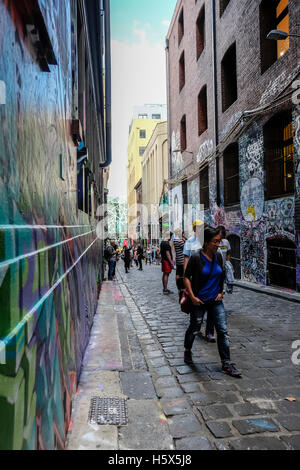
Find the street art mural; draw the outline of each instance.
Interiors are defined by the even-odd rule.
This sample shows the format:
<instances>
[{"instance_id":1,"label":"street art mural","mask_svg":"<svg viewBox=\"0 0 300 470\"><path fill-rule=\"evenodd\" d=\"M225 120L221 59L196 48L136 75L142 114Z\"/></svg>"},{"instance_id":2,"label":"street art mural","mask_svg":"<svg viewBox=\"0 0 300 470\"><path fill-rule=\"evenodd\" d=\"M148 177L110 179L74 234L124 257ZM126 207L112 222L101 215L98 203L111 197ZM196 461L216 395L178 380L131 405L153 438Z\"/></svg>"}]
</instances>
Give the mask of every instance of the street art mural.
<instances>
[{"instance_id":1,"label":"street art mural","mask_svg":"<svg viewBox=\"0 0 300 470\"><path fill-rule=\"evenodd\" d=\"M244 220L248 222L254 222L260 219L263 213L264 203L264 188L262 183L260 179L256 178L250 178L243 186L241 194L240 201L241 209Z\"/></svg>"},{"instance_id":2,"label":"street art mural","mask_svg":"<svg viewBox=\"0 0 300 470\"><path fill-rule=\"evenodd\" d=\"M0 340L0 449L64 449L67 429L70 423L71 404L79 376L83 355L89 339L89 334L97 304L97 283L100 266L100 243L95 234L95 228L90 222L88 215L77 211L76 168L76 149L68 133L68 122L71 116L72 88L69 74L71 57L70 44L70 1L54 0L51 8L44 6L58 66L51 65L48 74L41 71L40 64L34 61L27 42L23 40L22 30L13 22L19 20L14 8L16 2L0 1L0 79L6 83L6 100L0 107L0 301L1 309ZM64 181L59 175L60 154L65 164Z\"/></svg>"},{"instance_id":3,"label":"street art mural","mask_svg":"<svg viewBox=\"0 0 300 470\"><path fill-rule=\"evenodd\" d=\"M187 216L185 222L184 227L185 225L185 231L187 231L186 235L192 232L192 225L193 221L197 219L204 220L204 212L200 205L200 200L199 193L200 195L199 177L198 177L187 183L187 193L189 208Z\"/></svg>"},{"instance_id":4,"label":"street art mural","mask_svg":"<svg viewBox=\"0 0 300 470\"><path fill-rule=\"evenodd\" d=\"M170 200L170 225L171 231L178 229L182 230L183 212L184 211L182 193L182 185L180 184L174 188L170 191L171 195Z\"/></svg>"},{"instance_id":5,"label":"street art mural","mask_svg":"<svg viewBox=\"0 0 300 470\"><path fill-rule=\"evenodd\" d=\"M250 282L256 282L261 284L265 284L265 242L264 244L265 236L265 226L263 221L252 224L243 224L241 228L242 252L242 272L243 274L242 279Z\"/></svg>"},{"instance_id":6,"label":"street art mural","mask_svg":"<svg viewBox=\"0 0 300 470\"><path fill-rule=\"evenodd\" d=\"M289 238L293 241L295 240L294 210L294 198L286 198L282 199L278 199L265 202L266 227L267 237L278 235Z\"/></svg>"},{"instance_id":7,"label":"street art mural","mask_svg":"<svg viewBox=\"0 0 300 470\"><path fill-rule=\"evenodd\" d=\"M200 145L197 155L196 160L198 163L202 163L213 151L213 142L210 138L209 140L207 140Z\"/></svg>"},{"instance_id":8,"label":"street art mural","mask_svg":"<svg viewBox=\"0 0 300 470\"><path fill-rule=\"evenodd\" d=\"M180 132L178 130L175 134L174 130L172 133L171 142L171 156L172 162L171 169L172 171L171 176L174 177L179 172L183 169L184 163L182 154L179 150L181 149Z\"/></svg>"},{"instance_id":9,"label":"street art mural","mask_svg":"<svg viewBox=\"0 0 300 470\"><path fill-rule=\"evenodd\" d=\"M295 108L293 114L294 141L294 151L295 173L295 210L296 232L296 254L297 258L296 271L296 283L298 291L300 292L300 222L299 224L300 216L300 101L298 97L299 93L295 92L297 94L294 98ZM297 81L298 91L300 83Z\"/></svg>"}]
</instances>

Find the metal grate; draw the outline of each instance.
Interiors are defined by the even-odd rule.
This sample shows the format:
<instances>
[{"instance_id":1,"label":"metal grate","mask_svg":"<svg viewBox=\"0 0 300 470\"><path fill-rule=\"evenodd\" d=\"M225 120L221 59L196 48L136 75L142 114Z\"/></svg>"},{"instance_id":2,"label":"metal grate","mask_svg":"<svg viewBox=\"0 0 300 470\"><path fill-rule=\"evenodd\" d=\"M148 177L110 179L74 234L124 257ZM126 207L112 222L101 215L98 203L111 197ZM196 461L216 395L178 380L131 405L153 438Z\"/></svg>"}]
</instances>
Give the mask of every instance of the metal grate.
<instances>
[{"instance_id":1,"label":"metal grate","mask_svg":"<svg viewBox=\"0 0 300 470\"><path fill-rule=\"evenodd\" d=\"M92 397L90 406L89 415L89 421L91 424L106 425L126 425L128 422L127 410L127 406L126 399L116 397L112 398L108 398Z\"/></svg>"}]
</instances>

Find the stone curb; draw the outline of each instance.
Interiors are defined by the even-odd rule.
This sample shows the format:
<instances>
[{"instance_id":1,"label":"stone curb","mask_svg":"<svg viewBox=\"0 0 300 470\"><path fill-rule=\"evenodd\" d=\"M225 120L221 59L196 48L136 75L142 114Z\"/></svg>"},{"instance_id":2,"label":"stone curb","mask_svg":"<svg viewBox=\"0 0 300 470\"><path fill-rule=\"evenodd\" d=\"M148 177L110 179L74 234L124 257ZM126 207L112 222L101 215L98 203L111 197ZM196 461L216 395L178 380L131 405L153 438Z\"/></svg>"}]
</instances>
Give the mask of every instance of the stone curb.
<instances>
[{"instance_id":1,"label":"stone curb","mask_svg":"<svg viewBox=\"0 0 300 470\"><path fill-rule=\"evenodd\" d=\"M274 297L281 298L292 302L299 303L300 303L300 293L291 293L282 291L279 289L277 289L270 287L259 285L254 284L254 283L243 281L235 281L234 285L242 288L251 290L257 292L273 296Z\"/></svg>"}]
</instances>

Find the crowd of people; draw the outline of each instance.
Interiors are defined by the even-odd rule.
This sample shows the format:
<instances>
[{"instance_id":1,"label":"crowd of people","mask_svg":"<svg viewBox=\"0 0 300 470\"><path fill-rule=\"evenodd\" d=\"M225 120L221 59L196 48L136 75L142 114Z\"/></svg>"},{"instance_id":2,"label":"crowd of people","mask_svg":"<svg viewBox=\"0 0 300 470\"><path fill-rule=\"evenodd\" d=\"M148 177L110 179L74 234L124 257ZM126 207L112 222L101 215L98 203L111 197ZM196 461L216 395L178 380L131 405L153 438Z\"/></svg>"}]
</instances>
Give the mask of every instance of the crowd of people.
<instances>
[{"instance_id":1,"label":"crowd of people","mask_svg":"<svg viewBox=\"0 0 300 470\"><path fill-rule=\"evenodd\" d=\"M184 344L184 360L186 364L193 366L192 349L195 337L201 334L201 328L206 314L206 325L204 338L210 343L217 343L223 371L234 377L241 377L241 374L230 359L230 350L226 314L223 303L224 293L233 294L234 270L230 260L231 254L230 244L226 237L226 229L222 225L216 228L208 226L200 220L194 220L193 225L193 232L191 236L186 238L184 233L178 229L163 239L160 245L149 245L145 247L140 244L131 246L127 245L120 249L113 240L105 248L105 256L108 266L108 280L114 280L116 263L120 258L124 261L125 273L129 272L134 263L139 270L143 272L143 263L161 265L163 294L168 295L174 293L168 289L168 283L171 272L175 270L176 282L180 303L183 299L189 303L188 312L190 316L190 323L185 335ZM217 335L217 341L215 337L215 330Z\"/></svg>"},{"instance_id":2,"label":"crowd of people","mask_svg":"<svg viewBox=\"0 0 300 470\"><path fill-rule=\"evenodd\" d=\"M149 245L148 247L144 247L140 244L133 245L125 244L121 249L114 240L108 240L104 252L104 259L108 269L108 280L111 281L115 279L115 270L116 264L121 258L124 262L125 273L128 273L130 269L135 265L140 271L143 271L143 263L148 264L160 265L161 261L161 253L160 248L156 245Z\"/></svg>"}]
</instances>

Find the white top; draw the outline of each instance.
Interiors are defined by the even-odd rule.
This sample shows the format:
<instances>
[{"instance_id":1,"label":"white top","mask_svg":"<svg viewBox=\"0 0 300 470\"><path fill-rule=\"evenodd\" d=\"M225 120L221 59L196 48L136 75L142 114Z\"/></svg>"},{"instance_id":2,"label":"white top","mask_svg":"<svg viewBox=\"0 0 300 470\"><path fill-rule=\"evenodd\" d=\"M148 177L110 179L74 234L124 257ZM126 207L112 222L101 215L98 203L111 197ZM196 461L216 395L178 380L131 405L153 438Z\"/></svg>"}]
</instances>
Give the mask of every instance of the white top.
<instances>
[{"instance_id":1,"label":"white top","mask_svg":"<svg viewBox=\"0 0 300 470\"><path fill-rule=\"evenodd\" d=\"M190 256L195 253L200 249L202 248L202 246L200 240L197 238L195 233L190 237L189 237L185 243L183 253L186 256Z\"/></svg>"},{"instance_id":2,"label":"white top","mask_svg":"<svg viewBox=\"0 0 300 470\"><path fill-rule=\"evenodd\" d=\"M229 241L226 239L222 239L220 244L218 250L221 254L223 258L223 264L225 265L226 260L227 252L231 250L231 247Z\"/></svg>"}]
</instances>

